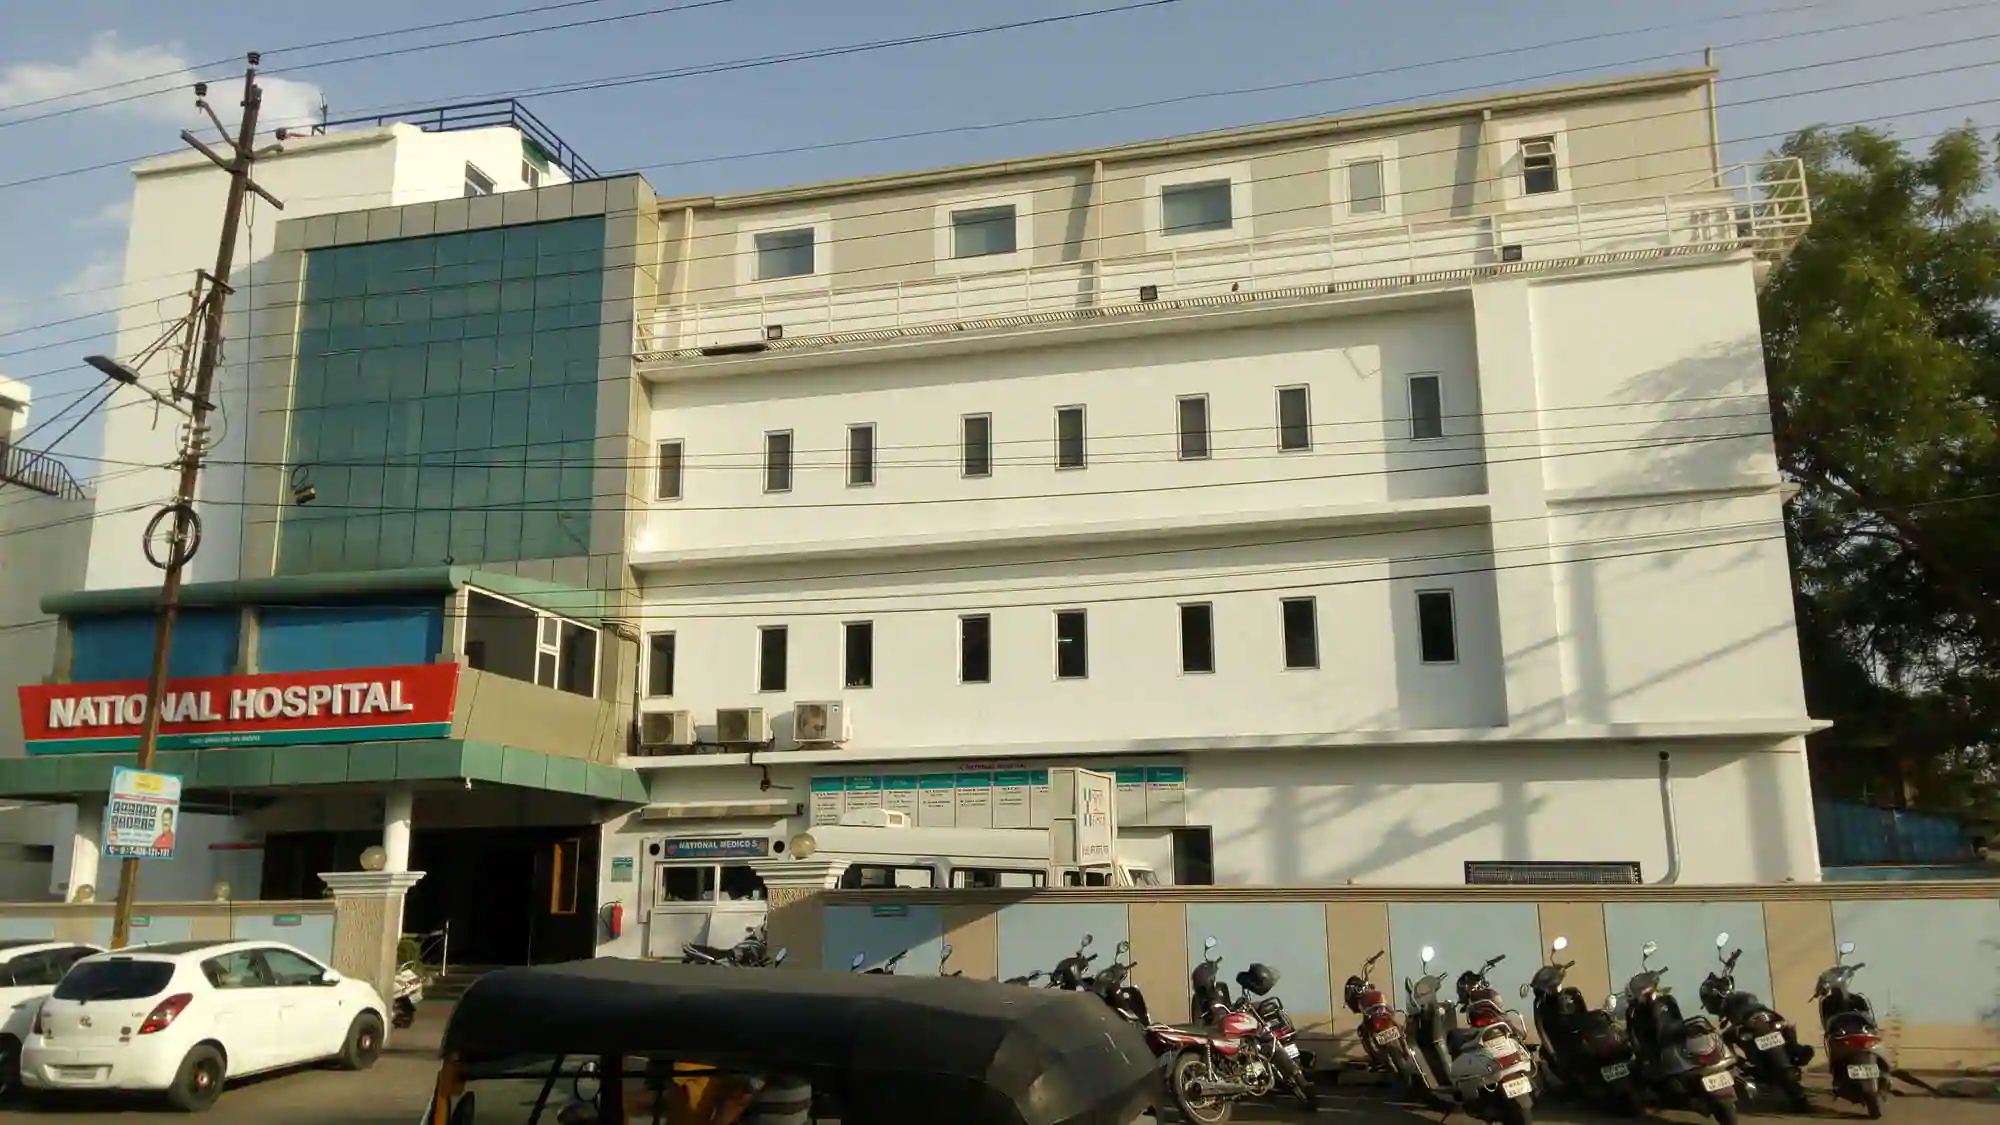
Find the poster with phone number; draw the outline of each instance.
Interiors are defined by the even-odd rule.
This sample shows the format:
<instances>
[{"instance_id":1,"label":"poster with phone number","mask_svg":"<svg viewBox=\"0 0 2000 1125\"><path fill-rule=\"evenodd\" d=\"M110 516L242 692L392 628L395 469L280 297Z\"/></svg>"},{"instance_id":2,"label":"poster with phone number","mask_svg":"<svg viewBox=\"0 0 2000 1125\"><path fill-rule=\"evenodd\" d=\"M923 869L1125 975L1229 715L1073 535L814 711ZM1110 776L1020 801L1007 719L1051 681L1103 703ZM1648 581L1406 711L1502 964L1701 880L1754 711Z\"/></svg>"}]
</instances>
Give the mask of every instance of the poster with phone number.
<instances>
[{"instance_id":1,"label":"poster with phone number","mask_svg":"<svg viewBox=\"0 0 2000 1125\"><path fill-rule=\"evenodd\" d=\"M171 858L174 850L182 785L181 776L120 767L115 770L104 822L104 855L119 858L158 859Z\"/></svg>"}]
</instances>

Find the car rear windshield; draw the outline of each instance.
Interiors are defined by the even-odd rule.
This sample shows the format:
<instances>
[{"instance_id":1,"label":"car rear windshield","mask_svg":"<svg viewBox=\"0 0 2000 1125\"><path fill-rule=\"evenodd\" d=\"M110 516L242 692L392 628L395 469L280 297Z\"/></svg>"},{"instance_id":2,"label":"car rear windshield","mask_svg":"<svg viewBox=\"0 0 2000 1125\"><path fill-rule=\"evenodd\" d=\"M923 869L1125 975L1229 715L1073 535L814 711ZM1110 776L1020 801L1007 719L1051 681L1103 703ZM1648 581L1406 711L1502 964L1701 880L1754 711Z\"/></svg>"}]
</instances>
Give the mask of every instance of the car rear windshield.
<instances>
[{"instance_id":1,"label":"car rear windshield","mask_svg":"<svg viewBox=\"0 0 2000 1125\"><path fill-rule=\"evenodd\" d=\"M173 975L173 965L167 962L143 960L116 959L84 962L71 968L55 989L54 999L80 1002L142 999L157 995L166 988Z\"/></svg>"}]
</instances>

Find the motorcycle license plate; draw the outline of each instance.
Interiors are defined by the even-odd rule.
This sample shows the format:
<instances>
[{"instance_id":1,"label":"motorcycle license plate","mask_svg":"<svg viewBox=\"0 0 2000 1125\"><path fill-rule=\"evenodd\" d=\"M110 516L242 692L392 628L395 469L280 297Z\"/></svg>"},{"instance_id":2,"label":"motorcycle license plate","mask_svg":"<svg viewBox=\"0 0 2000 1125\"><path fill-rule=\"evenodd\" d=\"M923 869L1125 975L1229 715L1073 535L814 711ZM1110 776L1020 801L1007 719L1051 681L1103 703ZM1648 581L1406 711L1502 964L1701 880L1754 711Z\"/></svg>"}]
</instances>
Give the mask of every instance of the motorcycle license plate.
<instances>
[{"instance_id":1,"label":"motorcycle license plate","mask_svg":"<svg viewBox=\"0 0 2000 1125\"><path fill-rule=\"evenodd\" d=\"M1784 1043L1784 1036L1782 1032L1773 1032L1757 1037L1753 1042L1756 1049L1760 1051L1767 1051L1781 1047Z\"/></svg>"},{"instance_id":2,"label":"motorcycle license plate","mask_svg":"<svg viewBox=\"0 0 2000 1125\"><path fill-rule=\"evenodd\" d=\"M1281 1044L1282 1048L1287 1055L1295 1060L1299 1057L1300 1051L1294 1042L1285 1042Z\"/></svg>"},{"instance_id":3,"label":"motorcycle license plate","mask_svg":"<svg viewBox=\"0 0 2000 1125\"><path fill-rule=\"evenodd\" d=\"M1733 1086L1733 1077L1728 1071L1702 1075L1702 1085L1705 1091L1716 1092L1729 1089Z\"/></svg>"},{"instance_id":4,"label":"motorcycle license plate","mask_svg":"<svg viewBox=\"0 0 2000 1125\"><path fill-rule=\"evenodd\" d=\"M1502 1094L1508 1098L1516 1098L1528 1095L1532 1089L1532 1082L1528 1077L1522 1076L1504 1082L1501 1087Z\"/></svg>"},{"instance_id":5,"label":"motorcycle license plate","mask_svg":"<svg viewBox=\"0 0 2000 1125\"><path fill-rule=\"evenodd\" d=\"M1847 1067L1847 1076L1852 1079L1876 1079L1880 1077L1880 1070L1877 1064L1871 1063L1852 1064Z\"/></svg>"},{"instance_id":6,"label":"motorcycle license plate","mask_svg":"<svg viewBox=\"0 0 2000 1125\"><path fill-rule=\"evenodd\" d=\"M1602 1068L1601 1075L1606 1082L1613 1082L1627 1078L1630 1074L1629 1064L1621 1063L1615 1063Z\"/></svg>"},{"instance_id":7,"label":"motorcycle license plate","mask_svg":"<svg viewBox=\"0 0 2000 1125\"><path fill-rule=\"evenodd\" d=\"M1375 1038L1378 1043L1389 1043L1401 1041L1402 1036L1400 1029L1392 1026L1384 1028L1375 1034Z\"/></svg>"}]
</instances>

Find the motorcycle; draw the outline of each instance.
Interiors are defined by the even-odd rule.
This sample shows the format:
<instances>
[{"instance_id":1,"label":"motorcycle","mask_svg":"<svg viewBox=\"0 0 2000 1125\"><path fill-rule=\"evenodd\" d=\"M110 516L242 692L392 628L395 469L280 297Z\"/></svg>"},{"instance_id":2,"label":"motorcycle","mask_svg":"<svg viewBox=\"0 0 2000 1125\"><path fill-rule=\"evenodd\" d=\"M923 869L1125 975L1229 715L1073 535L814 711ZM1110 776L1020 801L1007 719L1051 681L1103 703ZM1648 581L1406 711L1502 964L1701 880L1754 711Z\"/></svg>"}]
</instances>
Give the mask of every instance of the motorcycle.
<instances>
[{"instance_id":1,"label":"motorcycle","mask_svg":"<svg viewBox=\"0 0 2000 1125\"><path fill-rule=\"evenodd\" d=\"M684 963L715 966L724 965L739 967L762 967L770 965L764 928L759 926L746 927L745 937L732 947L724 948L689 941L682 946L682 959Z\"/></svg>"},{"instance_id":2,"label":"motorcycle","mask_svg":"<svg viewBox=\"0 0 2000 1125\"><path fill-rule=\"evenodd\" d=\"M1371 1070L1393 1072L1408 1094L1414 1096L1425 1088L1413 1050L1400 1022L1399 1014L1372 979L1372 968L1387 953L1384 949L1366 960L1359 975L1350 976L1344 984L1343 997L1348 1009L1360 1016L1360 1039Z\"/></svg>"},{"instance_id":3,"label":"motorcycle","mask_svg":"<svg viewBox=\"0 0 2000 1125\"><path fill-rule=\"evenodd\" d=\"M1813 998L1817 1003L1824 1034L1834 1097L1862 1104L1870 1118L1880 1118L1892 1068L1886 1056L1879 1051L1881 1036L1870 1001L1852 987L1853 977L1866 963L1845 964L1844 957L1854 952L1854 942L1840 942L1836 964L1819 976Z\"/></svg>"},{"instance_id":4,"label":"motorcycle","mask_svg":"<svg viewBox=\"0 0 2000 1125\"><path fill-rule=\"evenodd\" d=\"M1049 988L1071 991L1082 991L1089 987L1088 966L1095 959L1096 954L1085 954L1086 950L1094 943L1094 936L1086 932L1076 953L1061 960L1050 974Z\"/></svg>"},{"instance_id":5,"label":"motorcycle","mask_svg":"<svg viewBox=\"0 0 2000 1125\"><path fill-rule=\"evenodd\" d=\"M1314 1060L1312 1054L1299 1048L1296 1042L1296 1027L1281 998L1270 994L1280 976L1276 970L1260 962L1253 962L1235 977L1241 994L1236 1007L1256 1015L1270 1033L1277 1049L1273 1057L1282 1084L1307 1111L1317 1111L1317 1092L1309 1071Z\"/></svg>"},{"instance_id":6,"label":"motorcycle","mask_svg":"<svg viewBox=\"0 0 2000 1125\"><path fill-rule=\"evenodd\" d=\"M864 969L868 959L864 953L856 953L850 961L850 972L868 975L894 975L897 967L909 954L909 949L895 954L881 965L874 968Z\"/></svg>"},{"instance_id":7,"label":"motorcycle","mask_svg":"<svg viewBox=\"0 0 2000 1125\"><path fill-rule=\"evenodd\" d=\"M429 983L429 975L420 961L410 960L399 966L394 977L392 987L392 1027L405 1030L413 1025L416 1014L416 1005L422 1001L425 986Z\"/></svg>"},{"instance_id":8,"label":"motorcycle","mask_svg":"<svg viewBox=\"0 0 2000 1125\"><path fill-rule=\"evenodd\" d=\"M1761 1084L1767 1083L1783 1091L1792 1108L1803 1112L1810 1104L1802 1083L1802 1068L1813 1058L1813 1048L1799 1044L1795 1026L1751 992L1737 989L1733 972L1743 950L1738 949L1725 956L1722 951L1728 946L1729 936L1725 931L1716 937L1716 951L1722 968L1707 975L1699 989L1703 1009L1721 1021L1722 1036L1742 1061L1737 1072L1738 1091L1746 1100L1755 1097Z\"/></svg>"},{"instance_id":9,"label":"motorcycle","mask_svg":"<svg viewBox=\"0 0 2000 1125\"><path fill-rule=\"evenodd\" d=\"M1406 978L1404 988L1410 1002L1405 1026L1416 1043L1417 1070L1424 1086L1419 1095L1448 1109L1455 1105L1482 1120L1510 1125L1531 1125L1535 1088L1533 1061L1485 974L1504 959L1504 954L1459 977L1458 990L1471 1026L1459 1027L1455 1005L1438 997L1445 975L1425 973L1413 982ZM1421 968L1426 970L1436 955L1432 946L1421 949Z\"/></svg>"},{"instance_id":10,"label":"motorcycle","mask_svg":"<svg viewBox=\"0 0 2000 1125\"><path fill-rule=\"evenodd\" d=\"M1121 941L1116 948L1113 961L1092 979L1090 988L1106 1005L1123 1018L1143 1029L1151 1025L1148 1007L1142 992L1130 982L1130 973L1136 964L1125 959L1131 948L1129 941Z\"/></svg>"},{"instance_id":11,"label":"motorcycle","mask_svg":"<svg viewBox=\"0 0 2000 1125\"><path fill-rule=\"evenodd\" d=\"M1231 1007L1226 987L1215 980L1221 959L1213 953L1217 943L1212 936L1205 941L1205 957L1190 975L1195 1023L1184 1026L1154 1024L1145 1028L1149 1045L1162 1058L1169 1087L1183 1116L1197 1125L1217 1125L1230 1119L1236 1101L1269 1096L1277 1087L1281 1076L1276 1059L1284 1054L1272 1029L1254 1012Z\"/></svg>"},{"instance_id":12,"label":"motorcycle","mask_svg":"<svg viewBox=\"0 0 2000 1125\"><path fill-rule=\"evenodd\" d=\"M1566 974L1576 963L1558 961L1557 956L1568 947L1567 938L1558 936L1550 944L1551 958L1519 992L1523 998L1533 997L1532 1012L1548 1084L1557 1090L1593 1097L1623 1117L1640 1113L1639 1087L1633 1072L1634 1057L1628 1040L1609 1010L1591 1008L1577 987L1564 985Z\"/></svg>"},{"instance_id":13,"label":"motorcycle","mask_svg":"<svg viewBox=\"0 0 2000 1125\"><path fill-rule=\"evenodd\" d=\"M963 977L963 970L954 970L948 973L945 971L945 967L953 953L954 947L948 943L944 943L941 949L939 965L939 976Z\"/></svg>"},{"instance_id":14,"label":"motorcycle","mask_svg":"<svg viewBox=\"0 0 2000 1125\"><path fill-rule=\"evenodd\" d=\"M1661 1103L1672 1108L1691 1108L1707 1114L1720 1125L1735 1125L1737 1119L1735 1059L1707 1015L1683 1016L1677 1000L1661 980L1667 968L1651 969L1649 959L1659 950L1656 942L1647 941L1642 948L1642 970L1631 978L1624 991L1625 1021L1642 1078Z\"/></svg>"}]
</instances>

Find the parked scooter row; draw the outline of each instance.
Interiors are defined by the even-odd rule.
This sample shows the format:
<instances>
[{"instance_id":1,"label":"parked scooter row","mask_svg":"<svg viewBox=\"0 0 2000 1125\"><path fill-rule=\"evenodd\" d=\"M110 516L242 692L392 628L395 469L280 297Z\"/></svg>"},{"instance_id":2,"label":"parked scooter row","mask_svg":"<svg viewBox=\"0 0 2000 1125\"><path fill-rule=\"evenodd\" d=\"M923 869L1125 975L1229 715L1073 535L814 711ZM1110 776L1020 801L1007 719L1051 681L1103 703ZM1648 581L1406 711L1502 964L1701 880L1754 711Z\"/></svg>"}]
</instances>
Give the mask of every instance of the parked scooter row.
<instances>
[{"instance_id":1,"label":"parked scooter row","mask_svg":"<svg viewBox=\"0 0 2000 1125\"><path fill-rule=\"evenodd\" d=\"M772 953L768 947L765 928L760 925L746 928L746 936L733 947L725 948L690 942L682 946L682 961L688 964L739 967L774 967L783 963L789 951L782 947Z\"/></svg>"}]
</instances>

